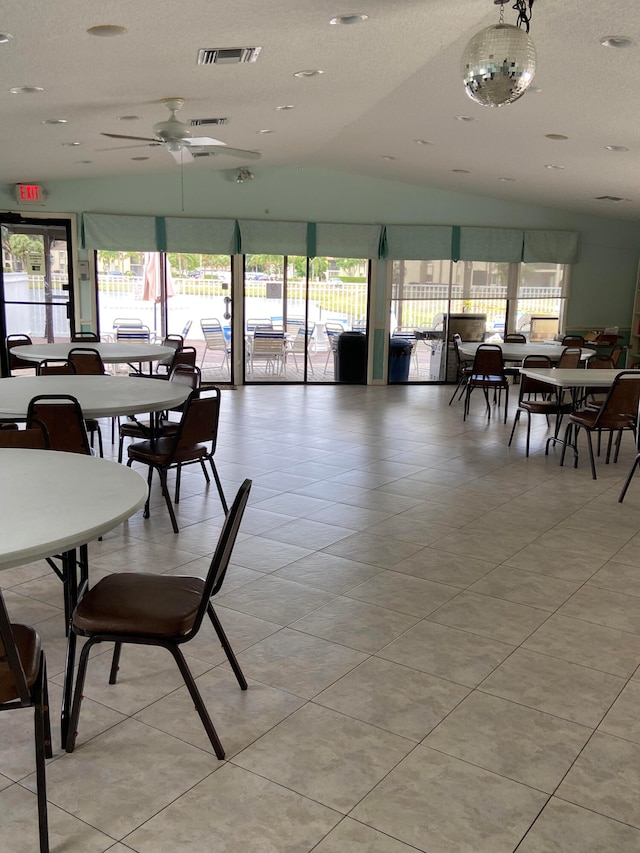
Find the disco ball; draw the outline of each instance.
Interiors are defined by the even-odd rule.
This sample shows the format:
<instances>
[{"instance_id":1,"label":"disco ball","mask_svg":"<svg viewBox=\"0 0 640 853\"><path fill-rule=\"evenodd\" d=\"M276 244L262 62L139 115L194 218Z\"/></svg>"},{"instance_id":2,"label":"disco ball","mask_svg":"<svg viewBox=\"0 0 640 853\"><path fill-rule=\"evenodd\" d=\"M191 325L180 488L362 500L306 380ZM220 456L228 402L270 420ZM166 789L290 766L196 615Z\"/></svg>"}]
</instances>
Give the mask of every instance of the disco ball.
<instances>
[{"instance_id":1,"label":"disco ball","mask_svg":"<svg viewBox=\"0 0 640 853\"><path fill-rule=\"evenodd\" d=\"M523 29L507 24L499 24L486 28L475 35L469 42L464 51L461 64L465 89L471 99L484 106L498 107L513 102L522 96L535 77L536 52L534 43Z\"/></svg>"}]
</instances>

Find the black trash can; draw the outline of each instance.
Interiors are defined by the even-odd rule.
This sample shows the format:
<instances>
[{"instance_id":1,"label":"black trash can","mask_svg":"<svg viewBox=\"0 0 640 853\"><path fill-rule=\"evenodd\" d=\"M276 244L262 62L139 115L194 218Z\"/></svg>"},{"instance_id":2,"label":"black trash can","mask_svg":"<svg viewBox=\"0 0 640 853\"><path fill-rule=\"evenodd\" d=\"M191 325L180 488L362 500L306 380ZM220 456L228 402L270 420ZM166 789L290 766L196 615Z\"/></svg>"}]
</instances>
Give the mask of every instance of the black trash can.
<instances>
[{"instance_id":1,"label":"black trash can","mask_svg":"<svg viewBox=\"0 0 640 853\"><path fill-rule=\"evenodd\" d=\"M337 341L337 349L335 357L335 377L336 381L347 384L366 384L367 375L367 339L364 333L350 331L339 334Z\"/></svg>"},{"instance_id":2,"label":"black trash can","mask_svg":"<svg viewBox=\"0 0 640 853\"><path fill-rule=\"evenodd\" d=\"M389 345L389 362L388 379L389 383L408 381L413 347L412 343L402 338L391 338Z\"/></svg>"}]
</instances>

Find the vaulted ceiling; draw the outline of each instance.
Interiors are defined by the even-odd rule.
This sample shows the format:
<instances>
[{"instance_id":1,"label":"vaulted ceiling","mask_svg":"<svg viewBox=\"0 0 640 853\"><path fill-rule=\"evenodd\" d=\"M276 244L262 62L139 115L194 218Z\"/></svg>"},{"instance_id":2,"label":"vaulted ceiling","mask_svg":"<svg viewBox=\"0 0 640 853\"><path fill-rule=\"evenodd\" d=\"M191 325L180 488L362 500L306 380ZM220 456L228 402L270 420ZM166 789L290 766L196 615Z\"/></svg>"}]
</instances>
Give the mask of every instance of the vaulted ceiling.
<instances>
[{"instance_id":1,"label":"vaulted ceiling","mask_svg":"<svg viewBox=\"0 0 640 853\"><path fill-rule=\"evenodd\" d=\"M639 130L640 4L637 0L535 0L530 32L537 49L537 71L532 90L511 105L495 109L480 106L467 97L461 81L460 59L466 43L478 30L498 22L499 8L490 0L364 0L359 4L321 0L184 0L180 4L153 0L70 0L42 3L8 0L0 12L0 32L10 36L0 47L0 179L3 183L160 173L181 168L162 146L105 137L104 133L153 138L152 126L170 117L162 98L184 98L178 119L227 119L223 125L193 128L194 136L211 136L235 148L261 152L256 162L217 153L197 158L184 167L200 171L249 165L254 172L287 164L349 172L421 185L625 218L640 218L640 134ZM198 65L199 49L261 48L255 61ZM104 24L125 28L121 35L94 37L86 31ZM330 25L332 17L358 13L369 17L356 25ZM604 47L600 41L606 36L627 36L633 43L625 48ZM507 1L504 8L505 22L514 24L517 16ZM11 94L14 86L43 89L30 94ZM318 76L294 77L299 71L323 71Z\"/></svg>"}]
</instances>

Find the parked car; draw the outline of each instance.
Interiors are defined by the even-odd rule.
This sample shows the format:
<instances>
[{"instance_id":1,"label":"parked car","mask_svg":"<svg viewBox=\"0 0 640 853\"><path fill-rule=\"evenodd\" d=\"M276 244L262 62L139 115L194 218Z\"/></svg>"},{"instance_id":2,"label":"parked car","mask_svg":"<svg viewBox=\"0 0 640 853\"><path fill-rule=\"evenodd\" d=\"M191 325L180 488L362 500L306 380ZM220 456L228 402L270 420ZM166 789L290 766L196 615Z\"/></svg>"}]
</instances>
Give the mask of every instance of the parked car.
<instances>
[{"instance_id":1,"label":"parked car","mask_svg":"<svg viewBox=\"0 0 640 853\"><path fill-rule=\"evenodd\" d=\"M327 283L337 285L342 285L343 283L342 279L333 277L335 278L331 278L327 279Z\"/></svg>"}]
</instances>

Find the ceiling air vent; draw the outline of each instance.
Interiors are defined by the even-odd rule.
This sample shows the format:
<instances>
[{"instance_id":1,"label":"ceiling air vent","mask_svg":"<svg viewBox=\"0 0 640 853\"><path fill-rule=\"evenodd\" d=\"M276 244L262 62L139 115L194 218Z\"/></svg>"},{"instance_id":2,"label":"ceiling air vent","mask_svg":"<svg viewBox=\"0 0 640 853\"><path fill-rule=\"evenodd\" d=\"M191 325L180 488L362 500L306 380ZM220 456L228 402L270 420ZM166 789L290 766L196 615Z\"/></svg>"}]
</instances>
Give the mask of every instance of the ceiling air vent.
<instances>
[{"instance_id":1,"label":"ceiling air vent","mask_svg":"<svg viewBox=\"0 0 640 853\"><path fill-rule=\"evenodd\" d=\"M198 52L197 65L224 64L250 63L256 61L262 49L261 47L239 47L237 48L220 48L200 49Z\"/></svg>"},{"instance_id":2,"label":"ceiling air vent","mask_svg":"<svg viewBox=\"0 0 640 853\"><path fill-rule=\"evenodd\" d=\"M605 195L606 196L596 197L596 200L608 201L616 203L626 201L630 201L630 199L615 196Z\"/></svg>"},{"instance_id":3,"label":"ceiling air vent","mask_svg":"<svg viewBox=\"0 0 640 853\"><path fill-rule=\"evenodd\" d=\"M228 124L229 120L227 117L218 117L214 118L191 119L189 123L190 127L218 126L223 126Z\"/></svg>"}]
</instances>

